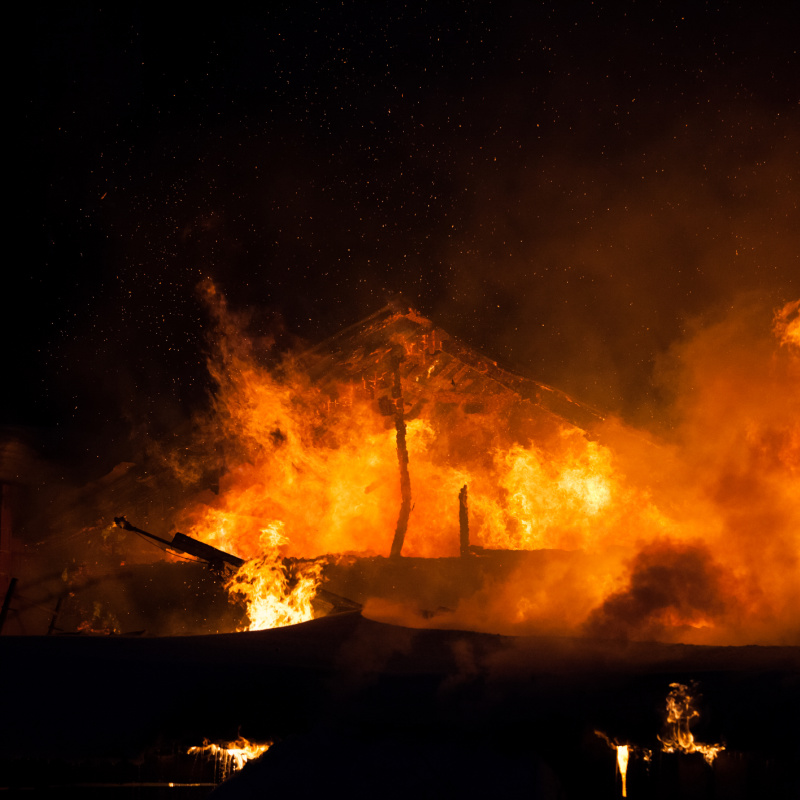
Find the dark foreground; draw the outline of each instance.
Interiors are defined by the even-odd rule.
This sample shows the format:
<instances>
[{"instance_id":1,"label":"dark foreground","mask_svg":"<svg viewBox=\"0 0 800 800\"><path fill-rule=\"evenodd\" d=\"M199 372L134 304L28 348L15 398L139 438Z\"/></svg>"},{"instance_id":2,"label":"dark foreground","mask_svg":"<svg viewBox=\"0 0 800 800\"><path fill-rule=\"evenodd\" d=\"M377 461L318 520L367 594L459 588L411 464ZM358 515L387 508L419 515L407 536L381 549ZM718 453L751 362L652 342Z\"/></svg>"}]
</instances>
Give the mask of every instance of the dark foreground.
<instances>
[{"instance_id":1,"label":"dark foreground","mask_svg":"<svg viewBox=\"0 0 800 800\"><path fill-rule=\"evenodd\" d=\"M632 755L628 770L629 798L787 798L800 796L800 647L708 647L529 637L515 638L465 632L405 629L347 614L278 630L240 634L165 638L87 637L3 637L0 641L0 684L4 688L0 732L0 787L28 796L55 796L77 786L84 796L144 797L208 797L219 774L183 754L191 745L235 739L239 732L250 740L278 742L265 755L216 789L215 797L488 798L610 798L622 796L612 748L594 732L600 730L610 739L654 750L651 761ZM699 742L725 742L726 749L710 767L699 755L662 754L657 736L664 730L666 696L671 683L697 683L699 717L691 729ZM166 788L168 782L197 785Z\"/></svg>"}]
</instances>

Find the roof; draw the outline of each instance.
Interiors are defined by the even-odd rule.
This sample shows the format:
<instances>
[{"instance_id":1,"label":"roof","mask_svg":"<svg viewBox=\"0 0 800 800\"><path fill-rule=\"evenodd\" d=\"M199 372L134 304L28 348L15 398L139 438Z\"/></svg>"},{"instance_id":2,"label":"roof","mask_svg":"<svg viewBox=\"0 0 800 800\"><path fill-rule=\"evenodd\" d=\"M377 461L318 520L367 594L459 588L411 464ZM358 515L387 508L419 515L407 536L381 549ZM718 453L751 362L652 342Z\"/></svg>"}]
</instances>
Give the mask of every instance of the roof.
<instances>
[{"instance_id":1,"label":"roof","mask_svg":"<svg viewBox=\"0 0 800 800\"><path fill-rule=\"evenodd\" d=\"M335 398L344 384L378 401L392 392L393 358L401 357L400 368L406 419L424 416L441 407L457 408L466 414L481 413L522 401L544 414L554 415L571 424L589 431L603 421L603 414L555 388L509 371L461 342L414 310L398 302L394 302L305 352L300 358L300 365L316 383Z\"/></svg>"}]
</instances>

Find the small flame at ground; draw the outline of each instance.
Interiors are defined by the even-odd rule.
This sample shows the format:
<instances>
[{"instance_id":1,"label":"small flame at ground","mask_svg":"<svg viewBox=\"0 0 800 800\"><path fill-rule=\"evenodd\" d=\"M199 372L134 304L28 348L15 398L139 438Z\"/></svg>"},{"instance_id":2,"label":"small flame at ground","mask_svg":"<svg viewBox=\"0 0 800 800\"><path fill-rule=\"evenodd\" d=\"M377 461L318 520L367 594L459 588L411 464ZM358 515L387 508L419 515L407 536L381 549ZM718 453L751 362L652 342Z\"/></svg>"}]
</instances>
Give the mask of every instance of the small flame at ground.
<instances>
[{"instance_id":1,"label":"small flame at ground","mask_svg":"<svg viewBox=\"0 0 800 800\"><path fill-rule=\"evenodd\" d=\"M312 602L320 584L323 565L322 560L301 564L295 563L289 568L274 545L267 548L260 557L247 561L228 581L226 588L233 597L239 597L245 602L249 621L248 630L261 630L287 626L314 619Z\"/></svg>"},{"instance_id":2,"label":"small flame at ground","mask_svg":"<svg viewBox=\"0 0 800 800\"><path fill-rule=\"evenodd\" d=\"M629 749L628 745L617 745L617 762L622 781L622 796L627 798L627 771L629 755Z\"/></svg>"},{"instance_id":3,"label":"small flame at ground","mask_svg":"<svg viewBox=\"0 0 800 800\"><path fill-rule=\"evenodd\" d=\"M190 755L204 755L215 759L222 779L227 778L229 774L240 769L249 761L257 758L269 749L272 743L256 744L240 736L235 741L221 744L215 744L204 740L204 745L192 747L186 752Z\"/></svg>"},{"instance_id":4,"label":"small flame at ground","mask_svg":"<svg viewBox=\"0 0 800 800\"><path fill-rule=\"evenodd\" d=\"M614 740L610 739L606 734L601 731L595 731L595 734L604 740L616 753L616 761L622 783L621 792L621 797L627 797L627 773L629 761L632 756L637 756L648 762L652 759L652 751L648 749L629 744L621 744Z\"/></svg>"},{"instance_id":5,"label":"small flame at ground","mask_svg":"<svg viewBox=\"0 0 800 800\"><path fill-rule=\"evenodd\" d=\"M662 743L664 752L701 753L708 764L712 764L718 753L726 748L722 745L696 742L690 728L692 720L699 717L699 713L694 707L694 699L689 693L689 689L685 684L673 683L667 698L667 730L664 737L658 737Z\"/></svg>"}]
</instances>

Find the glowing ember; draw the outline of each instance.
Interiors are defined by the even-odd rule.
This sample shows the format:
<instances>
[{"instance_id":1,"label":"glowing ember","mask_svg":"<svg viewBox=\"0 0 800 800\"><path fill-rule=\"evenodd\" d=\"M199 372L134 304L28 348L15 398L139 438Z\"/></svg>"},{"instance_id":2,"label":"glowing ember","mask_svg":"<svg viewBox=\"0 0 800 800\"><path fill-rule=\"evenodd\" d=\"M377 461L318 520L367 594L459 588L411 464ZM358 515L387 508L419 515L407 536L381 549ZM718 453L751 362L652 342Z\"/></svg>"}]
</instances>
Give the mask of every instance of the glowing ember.
<instances>
[{"instance_id":1,"label":"glowing ember","mask_svg":"<svg viewBox=\"0 0 800 800\"><path fill-rule=\"evenodd\" d=\"M239 770L249 761L257 758L269 749L272 743L256 744L240 736L236 741L219 744L210 743L206 739L202 746L192 747L186 752L190 755L203 755L214 758L222 780L228 777L231 772Z\"/></svg>"},{"instance_id":2,"label":"glowing ember","mask_svg":"<svg viewBox=\"0 0 800 800\"><path fill-rule=\"evenodd\" d=\"M701 753L708 763L712 764L718 753L725 749L724 746L716 744L712 745L696 742L690 728L692 720L699 717L699 713L694 707L693 698L689 693L689 689L685 684L673 683L667 698L667 729L664 737L658 737L662 743L664 752Z\"/></svg>"}]
</instances>

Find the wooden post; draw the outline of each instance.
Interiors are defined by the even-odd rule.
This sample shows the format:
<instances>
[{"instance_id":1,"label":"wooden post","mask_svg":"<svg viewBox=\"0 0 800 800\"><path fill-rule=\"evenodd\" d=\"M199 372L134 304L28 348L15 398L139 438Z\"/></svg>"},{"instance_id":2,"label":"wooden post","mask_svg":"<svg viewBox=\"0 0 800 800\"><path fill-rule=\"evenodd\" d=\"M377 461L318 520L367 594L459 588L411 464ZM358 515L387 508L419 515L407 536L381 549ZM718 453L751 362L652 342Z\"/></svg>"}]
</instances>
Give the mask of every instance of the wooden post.
<instances>
[{"instance_id":1,"label":"wooden post","mask_svg":"<svg viewBox=\"0 0 800 800\"><path fill-rule=\"evenodd\" d=\"M12 513L12 485L0 480L0 593L4 594L9 587L12 579L13 568L12 564L13 558Z\"/></svg>"},{"instance_id":2,"label":"wooden post","mask_svg":"<svg viewBox=\"0 0 800 800\"><path fill-rule=\"evenodd\" d=\"M2 631L10 606L11 600L15 591L18 578L14 577L10 579L8 586L0 612L0 632Z\"/></svg>"},{"instance_id":3,"label":"wooden post","mask_svg":"<svg viewBox=\"0 0 800 800\"><path fill-rule=\"evenodd\" d=\"M391 360L393 376L392 396L395 408L394 414L396 433L397 451L400 474L401 502L400 510L391 549L391 557L400 557L411 509L411 486L408 466L409 460L406 438L406 427L404 415L400 370L400 364L404 358L404 352L402 346L395 346L392 351Z\"/></svg>"},{"instance_id":4,"label":"wooden post","mask_svg":"<svg viewBox=\"0 0 800 800\"><path fill-rule=\"evenodd\" d=\"M460 553L462 557L469 554L469 528L468 505L468 488L465 484L459 493L459 517L460 539Z\"/></svg>"}]
</instances>

